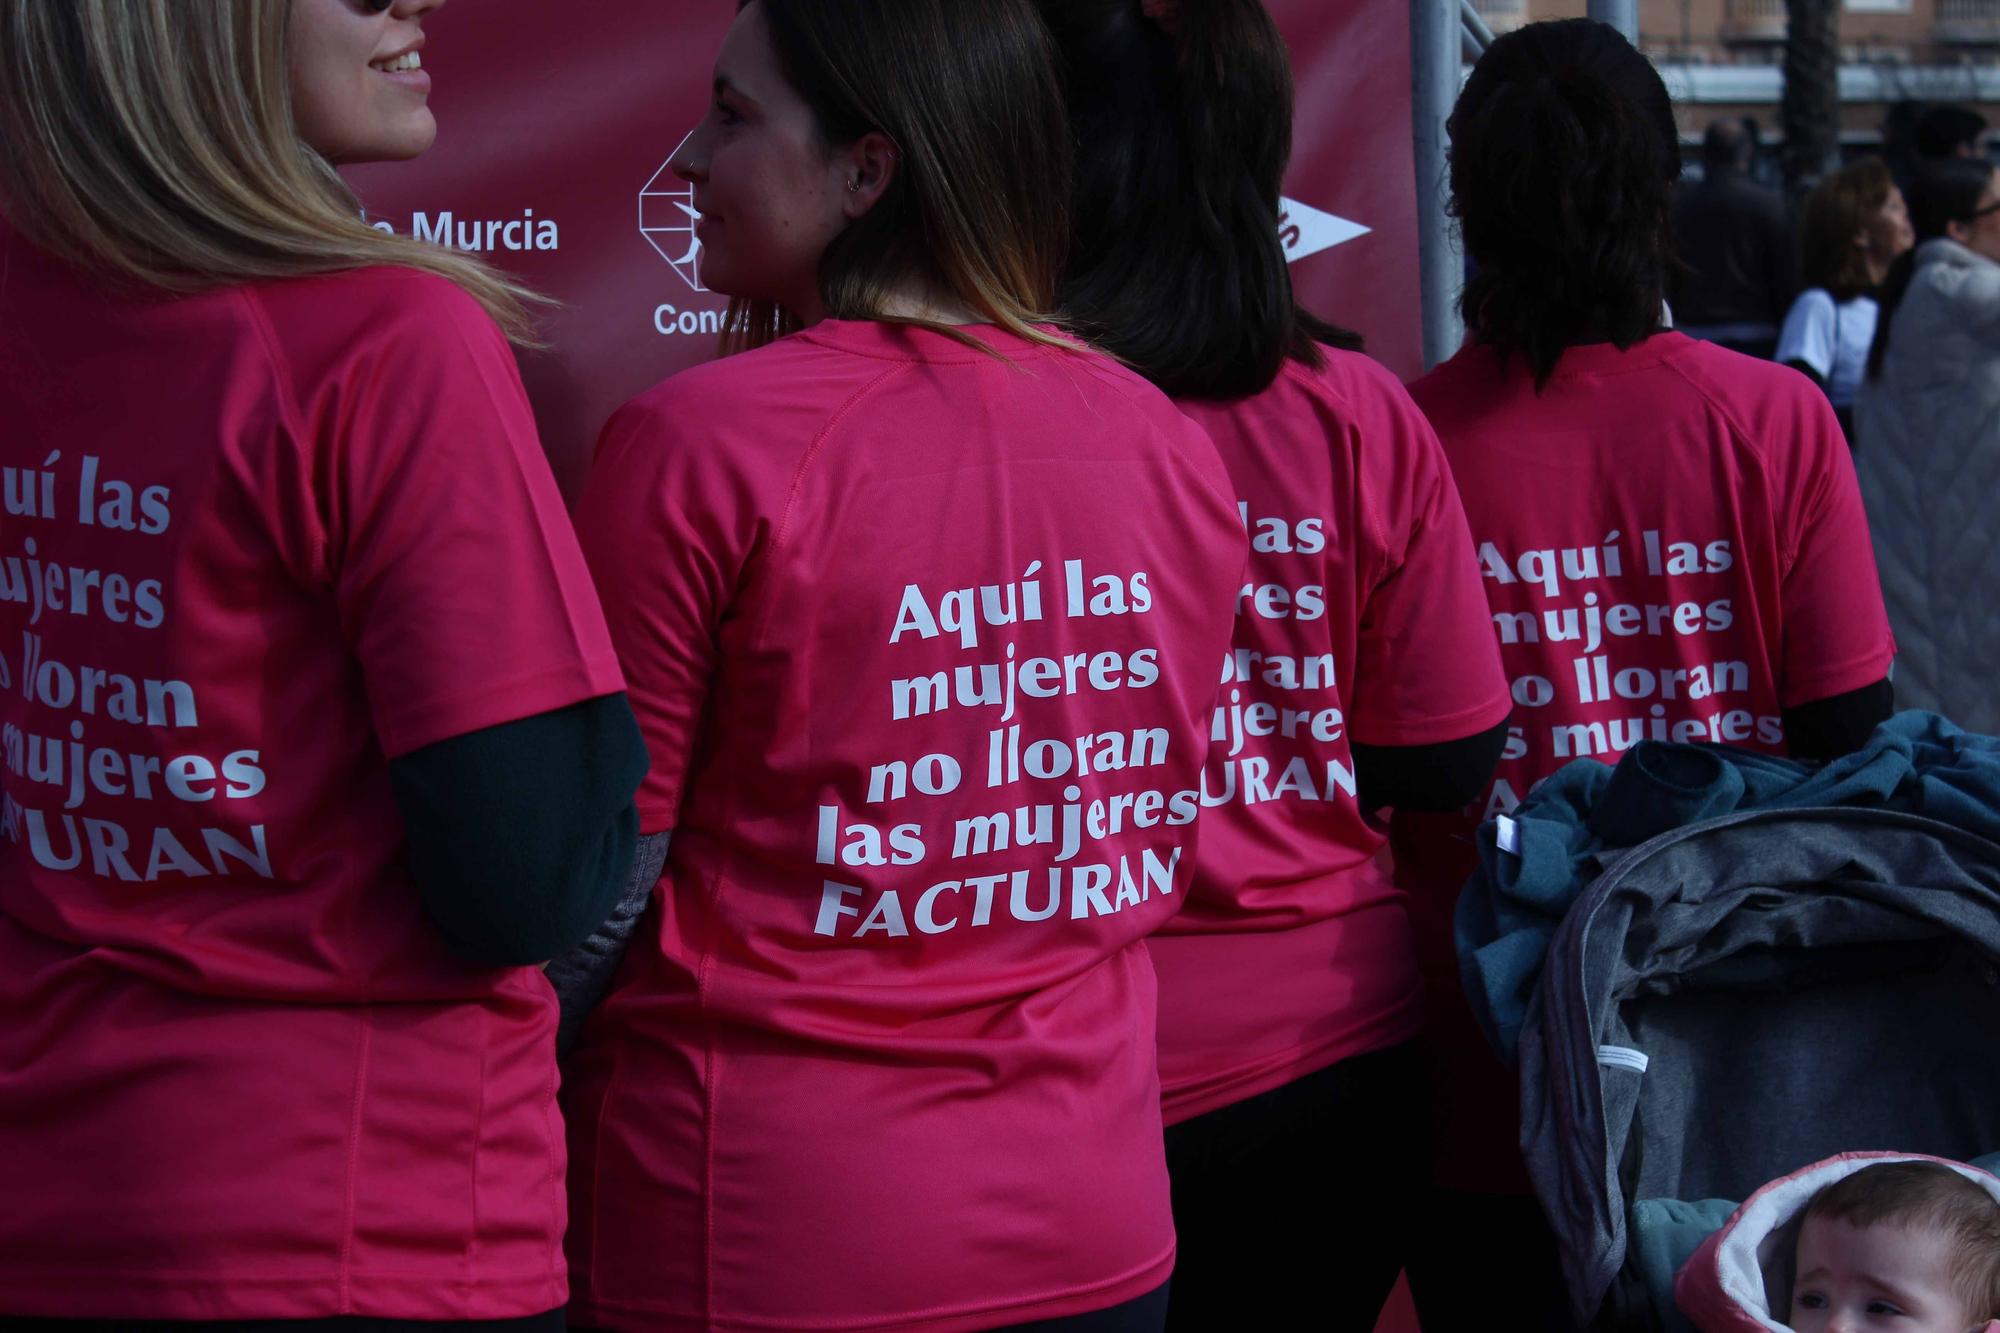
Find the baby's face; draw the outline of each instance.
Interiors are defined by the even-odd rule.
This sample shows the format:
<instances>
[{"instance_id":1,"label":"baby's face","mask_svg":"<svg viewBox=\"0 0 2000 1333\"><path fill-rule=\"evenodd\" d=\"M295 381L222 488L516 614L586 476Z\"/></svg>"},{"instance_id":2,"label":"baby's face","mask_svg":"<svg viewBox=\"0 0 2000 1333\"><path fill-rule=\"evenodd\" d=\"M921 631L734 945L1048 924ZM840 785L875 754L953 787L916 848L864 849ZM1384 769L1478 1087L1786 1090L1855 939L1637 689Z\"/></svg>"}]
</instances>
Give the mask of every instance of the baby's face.
<instances>
[{"instance_id":1,"label":"baby's face","mask_svg":"<svg viewBox=\"0 0 2000 1333\"><path fill-rule=\"evenodd\" d=\"M1798 1333L1964 1333L1974 1322L1955 1295L1949 1275L1950 1242L1933 1230L1892 1225L1856 1227L1842 1220L1816 1217L1807 1221L1799 1237L1790 1324Z\"/></svg>"}]
</instances>

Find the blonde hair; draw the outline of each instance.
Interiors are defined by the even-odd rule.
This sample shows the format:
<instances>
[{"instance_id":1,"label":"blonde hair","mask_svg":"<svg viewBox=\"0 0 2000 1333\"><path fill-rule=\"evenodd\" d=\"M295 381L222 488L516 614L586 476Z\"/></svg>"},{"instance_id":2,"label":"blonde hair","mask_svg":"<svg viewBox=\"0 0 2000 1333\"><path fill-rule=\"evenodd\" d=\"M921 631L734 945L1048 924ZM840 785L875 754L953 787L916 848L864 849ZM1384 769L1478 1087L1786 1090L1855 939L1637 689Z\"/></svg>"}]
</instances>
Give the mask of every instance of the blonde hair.
<instances>
[{"instance_id":1,"label":"blonde hair","mask_svg":"<svg viewBox=\"0 0 2000 1333\"><path fill-rule=\"evenodd\" d=\"M172 292L200 291L232 283L394 265L438 275L468 291L517 343L533 340L525 305L539 298L467 256L380 231L364 221L358 203L327 159L301 139L294 120L289 73L290 0L0 0L0 206L14 227L42 248L100 274Z\"/></svg>"}]
</instances>

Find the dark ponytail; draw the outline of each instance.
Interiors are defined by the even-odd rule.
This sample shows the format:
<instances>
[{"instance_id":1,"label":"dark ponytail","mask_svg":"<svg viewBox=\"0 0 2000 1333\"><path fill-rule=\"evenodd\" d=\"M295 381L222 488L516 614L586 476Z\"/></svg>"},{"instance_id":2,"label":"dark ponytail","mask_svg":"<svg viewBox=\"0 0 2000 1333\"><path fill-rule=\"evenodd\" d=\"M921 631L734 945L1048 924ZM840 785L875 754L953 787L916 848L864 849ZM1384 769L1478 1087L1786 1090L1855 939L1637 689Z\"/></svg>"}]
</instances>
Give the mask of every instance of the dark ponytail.
<instances>
[{"instance_id":1,"label":"dark ponytail","mask_svg":"<svg viewBox=\"0 0 2000 1333\"><path fill-rule=\"evenodd\" d=\"M1497 39L1476 64L1449 121L1452 207L1477 268L1460 301L1471 335L1502 353L1524 355L1541 389L1566 346L1606 340L1625 348L1659 330L1671 253L1669 215L1673 187L1680 174L1678 138L1670 99L1655 69L1614 28L1586 19L1529 24Z\"/></svg>"},{"instance_id":2,"label":"dark ponytail","mask_svg":"<svg viewBox=\"0 0 2000 1333\"><path fill-rule=\"evenodd\" d=\"M1892 320L1914 279L1917 249L1927 241L1946 237L1949 223L1969 221L1994 174L1994 165L1985 159L1947 158L1921 163L1914 177L1908 202L1916 243L1893 262L1877 295L1879 309L1876 328L1868 355L1866 374L1869 381L1879 379L1890 341Z\"/></svg>"},{"instance_id":3,"label":"dark ponytail","mask_svg":"<svg viewBox=\"0 0 2000 1333\"><path fill-rule=\"evenodd\" d=\"M1315 367L1323 361L1318 343L1358 349L1361 339L1297 308L1279 234L1277 197L1290 152L1293 97L1289 60L1282 40L1259 0L1178 0L1158 21L1142 12L1140 0L1039 0L1064 56L1066 91L1077 136L1076 232L1063 292L1063 305L1073 327L1177 397L1232 398L1260 392L1274 380L1287 356Z\"/></svg>"}]
</instances>

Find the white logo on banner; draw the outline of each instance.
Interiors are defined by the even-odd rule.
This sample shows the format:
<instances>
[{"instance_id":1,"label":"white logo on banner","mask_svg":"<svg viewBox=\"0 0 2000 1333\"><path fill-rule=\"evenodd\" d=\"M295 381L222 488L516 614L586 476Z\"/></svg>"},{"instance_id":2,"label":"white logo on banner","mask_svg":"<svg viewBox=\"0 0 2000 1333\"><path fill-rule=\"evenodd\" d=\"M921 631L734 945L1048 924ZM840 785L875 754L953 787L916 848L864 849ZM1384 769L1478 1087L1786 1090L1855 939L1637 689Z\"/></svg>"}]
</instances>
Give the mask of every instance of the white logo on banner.
<instances>
[{"instance_id":1,"label":"white logo on banner","mask_svg":"<svg viewBox=\"0 0 2000 1333\"><path fill-rule=\"evenodd\" d=\"M1366 235L1372 230L1356 222L1323 211L1289 198L1281 197L1279 227L1287 262L1291 263Z\"/></svg>"},{"instance_id":2,"label":"white logo on banner","mask_svg":"<svg viewBox=\"0 0 2000 1333\"><path fill-rule=\"evenodd\" d=\"M639 197L639 227L642 235L652 247L695 292L707 292L701 280L701 245L694 228L700 217L693 205L693 187L679 180L671 170L671 153L643 187Z\"/></svg>"},{"instance_id":3,"label":"white logo on banner","mask_svg":"<svg viewBox=\"0 0 2000 1333\"><path fill-rule=\"evenodd\" d=\"M693 187L681 181L671 170L672 154L645 183L639 195L639 230L648 243L696 293L708 292L701 275L702 245L694 230L701 217L695 208ZM1288 264L1371 233L1369 227L1289 198L1280 198L1279 228ZM656 311L656 324L663 333L696 331L678 327L693 320L693 313L661 307L666 316L663 322Z\"/></svg>"}]
</instances>

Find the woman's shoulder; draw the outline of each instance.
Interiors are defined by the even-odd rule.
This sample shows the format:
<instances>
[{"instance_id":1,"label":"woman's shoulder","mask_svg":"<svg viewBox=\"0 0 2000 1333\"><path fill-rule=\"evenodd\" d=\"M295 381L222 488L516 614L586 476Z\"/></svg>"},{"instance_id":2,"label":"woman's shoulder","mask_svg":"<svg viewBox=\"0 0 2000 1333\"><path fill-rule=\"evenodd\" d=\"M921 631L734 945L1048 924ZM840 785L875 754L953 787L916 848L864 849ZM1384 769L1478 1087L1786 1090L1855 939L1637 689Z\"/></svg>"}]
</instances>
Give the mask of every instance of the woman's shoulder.
<instances>
[{"instance_id":1,"label":"woman's shoulder","mask_svg":"<svg viewBox=\"0 0 2000 1333\"><path fill-rule=\"evenodd\" d=\"M1288 357L1266 396L1299 398L1320 410L1344 417L1364 420L1419 415L1410 391L1393 372L1365 352L1317 344L1318 365Z\"/></svg>"},{"instance_id":2,"label":"woman's shoulder","mask_svg":"<svg viewBox=\"0 0 2000 1333\"><path fill-rule=\"evenodd\" d=\"M1679 377L1712 402L1747 411L1763 406L1793 412L1822 405L1825 395L1807 377L1785 364L1736 351L1701 339L1687 338L1663 361L1674 368Z\"/></svg>"},{"instance_id":3,"label":"woman's shoulder","mask_svg":"<svg viewBox=\"0 0 2000 1333\"><path fill-rule=\"evenodd\" d=\"M890 366L843 352L795 334L753 349L718 356L675 372L629 400L623 411L632 415L702 420L715 429L740 422L753 434L760 434L765 413L781 413L789 417L814 416L831 417L850 396L882 376Z\"/></svg>"},{"instance_id":4,"label":"woman's shoulder","mask_svg":"<svg viewBox=\"0 0 2000 1333\"><path fill-rule=\"evenodd\" d=\"M401 266L376 265L335 272L247 283L243 291L276 323L329 327L361 333L389 334L412 326L445 325L497 329L483 308L466 290L439 275Z\"/></svg>"},{"instance_id":5,"label":"woman's shoulder","mask_svg":"<svg viewBox=\"0 0 2000 1333\"><path fill-rule=\"evenodd\" d=\"M1990 321L1996 308L2000 306L2000 265L1951 240L1940 238L1924 243L1918 252L1911 292L1924 291L1941 300L1960 306L1970 307Z\"/></svg>"},{"instance_id":6,"label":"woman's shoulder","mask_svg":"<svg viewBox=\"0 0 2000 1333\"><path fill-rule=\"evenodd\" d=\"M1838 304L1830 291L1820 287L1810 287L1800 292L1794 299L1787 316L1787 322L1802 319L1820 319L1831 321L1837 313Z\"/></svg>"},{"instance_id":7,"label":"woman's shoulder","mask_svg":"<svg viewBox=\"0 0 2000 1333\"><path fill-rule=\"evenodd\" d=\"M249 318L267 335L275 359L303 393L315 382L376 363L395 365L400 375L410 376L419 368L513 365L505 335L473 295L443 277L413 269L373 265L346 271L248 283L238 289Z\"/></svg>"},{"instance_id":8,"label":"woman's shoulder","mask_svg":"<svg viewBox=\"0 0 2000 1333\"><path fill-rule=\"evenodd\" d=\"M1316 368L1291 358L1284 363L1288 372L1308 378L1329 390L1357 397L1386 396L1393 399L1403 399L1408 395L1401 381L1383 364L1363 351L1322 344L1314 344L1321 362Z\"/></svg>"}]
</instances>

